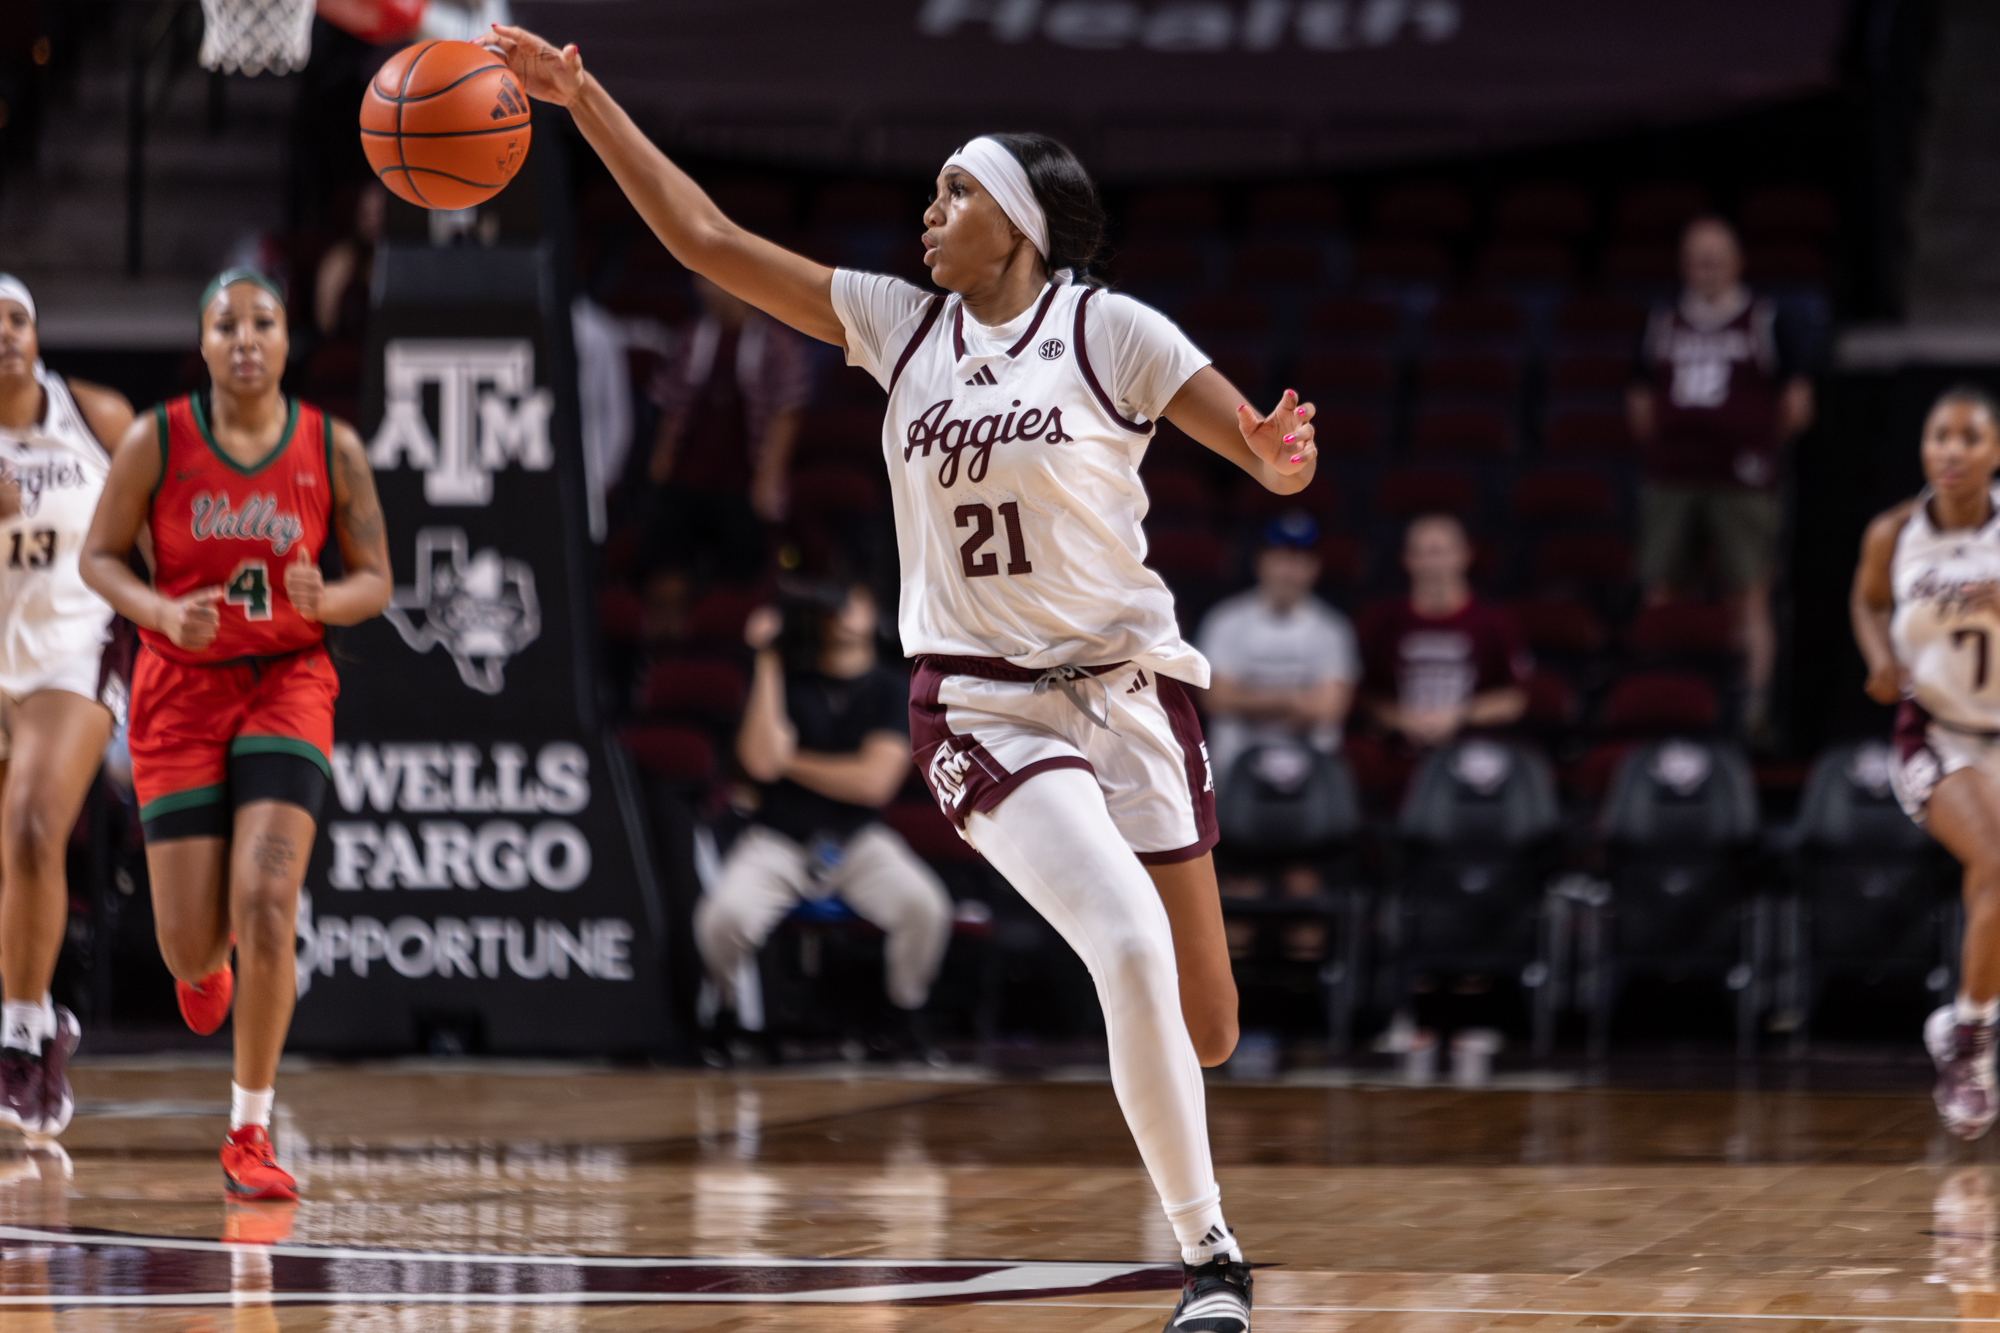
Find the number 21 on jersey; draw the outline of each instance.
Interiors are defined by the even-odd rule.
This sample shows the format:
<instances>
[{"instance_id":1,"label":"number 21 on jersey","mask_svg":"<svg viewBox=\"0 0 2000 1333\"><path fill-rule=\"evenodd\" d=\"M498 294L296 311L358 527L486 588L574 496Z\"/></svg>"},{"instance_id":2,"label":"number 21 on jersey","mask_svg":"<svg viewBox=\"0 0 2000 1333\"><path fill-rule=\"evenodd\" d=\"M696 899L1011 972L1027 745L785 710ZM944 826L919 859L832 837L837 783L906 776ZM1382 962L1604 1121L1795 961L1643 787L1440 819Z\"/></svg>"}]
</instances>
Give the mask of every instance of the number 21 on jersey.
<instances>
[{"instance_id":1,"label":"number 21 on jersey","mask_svg":"<svg viewBox=\"0 0 2000 1333\"><path fill-rule=\"evenodd\" d=\"M266 563L259 559L247 559L239 565L225 586L224 600L227 604L240 607L248 620L268 620L271 616L270 590Z\"/></svg>"}]
</instances>

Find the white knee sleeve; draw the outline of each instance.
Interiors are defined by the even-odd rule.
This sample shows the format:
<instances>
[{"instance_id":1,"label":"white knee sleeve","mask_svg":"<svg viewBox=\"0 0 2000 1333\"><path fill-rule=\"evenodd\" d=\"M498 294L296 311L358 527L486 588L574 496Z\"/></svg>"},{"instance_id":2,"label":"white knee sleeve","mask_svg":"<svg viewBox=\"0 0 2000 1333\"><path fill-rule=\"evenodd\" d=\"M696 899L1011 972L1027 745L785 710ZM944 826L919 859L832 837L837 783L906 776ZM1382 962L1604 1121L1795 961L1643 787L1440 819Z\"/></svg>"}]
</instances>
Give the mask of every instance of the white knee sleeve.
<instances>
[{"instance_id":1,"label":"white knee sleeve","mask_svg":"<svg viewBox=\"0 0 2000 1333\"><path fill-rule=\"evenodd\" d=\"M1223 1222L1206 1133L1204 1079L1181 1013L1171 927L1157 889L1113 824L1094 777L1080 769L1062 767L1031 777L990 814L974 814L966 825L974 845L1079 954L1092 975L1105 1016L1114 1090L1156 1188L1183 1246L1194 1245Z\"/></svg>"}]
</instances>

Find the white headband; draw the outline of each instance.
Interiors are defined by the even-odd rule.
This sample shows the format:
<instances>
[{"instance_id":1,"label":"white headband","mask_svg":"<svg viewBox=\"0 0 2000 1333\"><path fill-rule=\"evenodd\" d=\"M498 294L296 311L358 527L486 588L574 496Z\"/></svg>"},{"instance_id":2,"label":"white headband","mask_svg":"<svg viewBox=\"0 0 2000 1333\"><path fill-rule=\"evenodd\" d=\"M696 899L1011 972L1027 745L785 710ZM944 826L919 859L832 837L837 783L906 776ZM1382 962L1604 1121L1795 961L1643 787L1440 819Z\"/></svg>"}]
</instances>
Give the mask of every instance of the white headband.
<instances>
[{"instance_id":1,"label":"white headband","mask_svg":"<svg viewBox=\"0 0 2000 1333\"><path fill-rule=\"evenodd\" d=\"M0 299L12 299L22 305L28 312L31 322L37 321L38 317L35 303L27 287L21 281L10 274L0 273Z\"/></svg>"},{"instance_id":2,"label":"white headband","mask_svg":"<svg viewBox=\"0 0 2000 1333\"><path fill-rule=\"evenodd\" d=\"M1011 152L992 137L981 136L970 141L951 155L944 166L961 167L978 180L1006 216L1033 244L1046 262L1049 254L1048 226L1044 211L1036 199L1024 168Z\"/></svg>"}]
</instances>

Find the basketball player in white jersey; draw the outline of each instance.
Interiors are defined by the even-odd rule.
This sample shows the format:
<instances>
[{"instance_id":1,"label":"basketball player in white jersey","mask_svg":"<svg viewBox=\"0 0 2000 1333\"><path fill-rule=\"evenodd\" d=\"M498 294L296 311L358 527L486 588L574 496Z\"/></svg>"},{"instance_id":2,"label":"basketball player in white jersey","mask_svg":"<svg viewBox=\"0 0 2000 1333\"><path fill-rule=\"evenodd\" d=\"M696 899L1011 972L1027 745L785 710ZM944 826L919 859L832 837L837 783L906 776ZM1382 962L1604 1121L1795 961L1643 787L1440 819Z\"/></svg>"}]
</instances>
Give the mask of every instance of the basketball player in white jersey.
<instances>
[{"instance_id":1,"label":"basketball player in white jersey","mask_svg":"<svg viewBox=\"0 0 2000 1333\"><path fill-rule=\"evenodd\" d=\"M1993 480L2000 463L2000 412L1985 391L1964 386L1945 392L1927 417L1920 451L1927 485L1919 495L1878 516L1867 530L1852 592L1851 610L1856 639L1868 666L1867 693L1878 702L1897 705L1894 787L1905 810L1945 846L1963 865L1964 926L1959 995L1929 1016L1924 1037L1940 1073L1934 1097L1946 1126L1968 1140L1983 1134L1996 1118L1995 1020L2000 1011L2000 659L2000 497Z\"/></svg>"},{"instance_id":2,"label":"basketball player in white jersey","mask_svg":"<svg viewBox=\"0 0 2000 1333\"><path fill-rule=\"evenodd\" d=\"M502 26L494 42L533 96L570 107L575 122L668 250L685 266L798 330L840 347L890 393L883 438L902 564L901 640L917 661L911 704L914 756L933 794L967 839L1059 930L1091 969L1105 1016L1115 1091L1182 1248L1185 1285L1169 1329L1243 1333L1250 1325L1250 1274L1222 1212L1207 1140L1200 1059L1221 1060L1235 1041L1235 1010L1212 861L1213 781L1186 686L1206 687L1209 664L1178 635L1170 593L1144 565L1146 499L1136 468L1162 416L1282 494L1303 489L1316 467L1311 410L1288 392L1273 413L1257 414L1171 323L1145 305L1074 281L1095 252L1104 222L1091 181L1064 147L1036 134L975 138L946 161L921 224L935 293L892 278L829 268L742 231L652 144L583 68L578 52Z\"/></svg>"},{"instance_id":3,"label":"basketball player in white jersey","mask_svg":"<svg viewBox=\"0 0 2000 1333\"><path fill-rule=\"evenodd\" d=\"M116 442L133 421L131 405L115 391L48 372L39 359L35 303L24 283L0 273L0 982L0 1121L37 1136L58 1135L69 1123L73 1103L65 1065L80 1033L73 1014L51 1003L48 992L67 925L69 897L65 868L67 842L113 729L113 705L122 707L122 687L105 674L112 610L80 578L77 558L109 469L108 442Z\"/></svg>"}]
</instances>

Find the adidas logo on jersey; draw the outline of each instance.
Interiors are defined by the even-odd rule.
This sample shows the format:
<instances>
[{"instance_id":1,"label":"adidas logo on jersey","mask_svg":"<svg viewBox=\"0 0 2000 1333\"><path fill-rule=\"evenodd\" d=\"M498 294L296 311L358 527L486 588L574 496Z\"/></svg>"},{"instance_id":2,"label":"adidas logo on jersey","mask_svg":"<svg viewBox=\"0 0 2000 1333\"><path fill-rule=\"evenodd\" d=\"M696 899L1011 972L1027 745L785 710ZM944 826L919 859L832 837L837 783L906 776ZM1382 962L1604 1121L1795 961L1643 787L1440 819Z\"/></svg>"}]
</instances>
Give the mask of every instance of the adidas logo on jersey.
<instances>
[{"instance_id":1,"label":"adidas logo on jersey","mask_svg":"<svg viewBox=\"0 0 2000 1333\"><path fill-rule=\"evenodd\" d=\"M997 385L997 379L990 366L983 366L973 377L964 382L969 386L990 385Z\"/></svg>"},{"instance_id":2,"label":"adidas logo on jersey","mask_svg":"<svg viewBox=\"0 0 2000 1333\"><path fill-rule=\"evenodd\" d=\"M960 456L968 447L974 452L964 466L964 476L974 484L984 480L994 444L1037 439L1050 444L1073 441L1063 429L1060 408L1037 409L971 418L945 419L954 400L945 399L925 410L906 430L905 462L920 452L927 459L935 445L942 455L937 478L945 489L954 486L960 474ZM1011 405L1020 408L1019 399Z\"/></svg>"}]
</instances>

